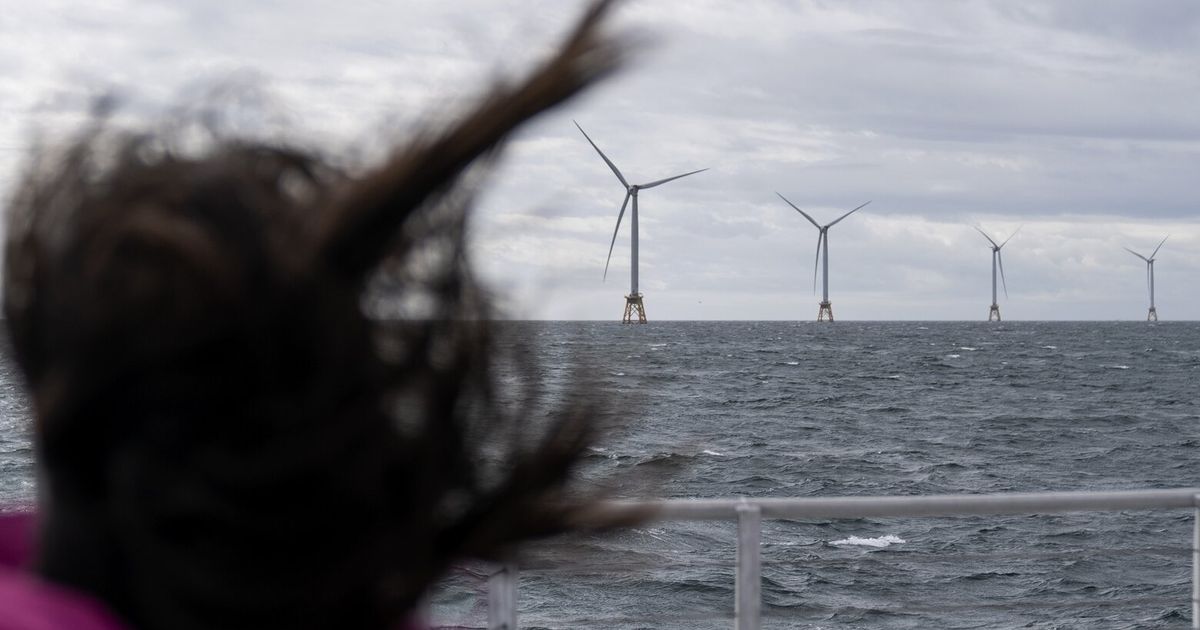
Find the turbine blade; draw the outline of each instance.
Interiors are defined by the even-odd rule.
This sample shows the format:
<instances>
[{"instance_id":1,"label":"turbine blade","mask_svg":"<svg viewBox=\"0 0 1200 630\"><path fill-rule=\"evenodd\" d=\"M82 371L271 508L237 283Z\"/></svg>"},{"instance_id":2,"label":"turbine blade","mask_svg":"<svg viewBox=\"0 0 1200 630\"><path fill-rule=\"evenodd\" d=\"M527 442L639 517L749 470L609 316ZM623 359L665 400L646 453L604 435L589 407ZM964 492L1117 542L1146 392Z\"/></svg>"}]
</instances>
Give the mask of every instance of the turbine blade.
<instances>
[{"instance_id":1,"label":"turbine blade","mask_svg":"<svg viewBox=\"0 0 1200 630\"><path fill-rule=\"evenodd\" d=\"M864 203L843 215L826 226L827 227L831 227L844 219L860 209L872 202L868 201L869 202Z\"/></svg>"},{"instance_id":2,"label":"turbine blade","mask_svg":"<svg viewBox=\"0 0 1200 630\"><path fill-rule=\"evenodd\" d=\"M581 132L596 151L609 167L623 185L628 189L629 185L625 179L613 162L608 158L582 129L577 122L572 121Z\"/></svg>"},{"instance_id":3,"label":"turbine blade","mask_svg":"<svg viewBox=\"0 0 1200 630\"><path fill-rule=\"evenodd\" d=\"M1153 252L1149 258L1152 260L1156 257L1155 256L1161 247L1169 237L1169 235L1163 239L1158 245Z\"/></svg>"},{"instance_id":4,"label":"turbine blade","mask_svg":"<svg viewBox=\"0 0 1200 630\"><path fill-rule=\"evenodd\" d=\"M814 265L813 293L815 294L817 286L817 279L820 259L820 255L824 234L823 232L818 232L818 240Z\"/></svg>"},{"instance_id":5,"label":"turbine blade","mask_svg":"<svg viewBox=\"0 0 1200 630\"><path fill-rule=\"evenodd\" d=\"M1008 298L1004 268L1002 260L1002 256L999 250L997 250L996 253L998 263L1002 282L1002 285L1006 298Z\"/></svg>"},{"instance_id":6,"label":"turbine blade","mask_svg":"<svg viewBox=\"0 0 1200 630\"><path fill-rule=\"evenodd\" d=\"M1008 239L1007 239L1002 243L997 247L1001 248L1005 245L1023 228L1023 224L1016 229Z\"/></svg>"},{"instance_id":7,"label":"turbine blade","mask_svg":"<svg viewBox=\"0 0 1200 630\"><path fill-rule=\"evenodd\" d=\"M1149 263L1150 259L1126 247L1122 248L1146 262Z\"/></svg>"},{"instance_id":8,"label":"turbine blade","mask_svg":"<svg viewBox=\"0 0 1200 630\"><path fill-rule=\"evenodd\" d=\"M607 270L608 270L612 252L615 245L615 240L617 236L623 215L626 209L628 202L632 195L628 190L620 210L617 221L607 258L604 273L602 280L606 280Z\"/></svg>"},{"instance_id":9,"label":"turbine blade","mask_svg":"<svg viewBox=\"0 0 1200 630\"><path fill-rule=\"evenodd\" d=\"M801 214L808 220L816 227L820 229L821 227L813 218L795 205L786 198L780 193L776 192L777 196L778 196L789 205Z\"/></svg>"},{"instance_id":10,"label":"turbine blade","mask_svg":"<svg viewBox=\"0 0 1200 630\"><path fill-rule=\"evenodd\" d=\"M999 248L1000 246L996 244L996 242L989 236L978 226L971 226L975 229L988 240L989 244L990 242L994 248Z\"/></svg>"},{"instance_id":11,"label":"turbine blade","mask_svg":"<svg viewBox=\"0 0 1200 630\"><path fill-rule=\"evenodd\" d=\"M647 184L639 185L639 188L643 190L655 187L668 182L684 177L708 170L709 169L705 168L663 179L652 182Z\"/></svg>"}]
</instances>

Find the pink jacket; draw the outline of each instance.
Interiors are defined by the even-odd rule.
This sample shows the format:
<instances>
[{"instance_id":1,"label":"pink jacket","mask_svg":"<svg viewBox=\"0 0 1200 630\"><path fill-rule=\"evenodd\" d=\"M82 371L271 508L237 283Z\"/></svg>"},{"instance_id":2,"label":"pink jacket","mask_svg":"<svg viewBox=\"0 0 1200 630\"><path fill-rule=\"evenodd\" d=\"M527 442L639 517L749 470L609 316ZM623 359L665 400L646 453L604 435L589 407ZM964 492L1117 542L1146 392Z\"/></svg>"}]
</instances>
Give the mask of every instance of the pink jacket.
<instances>
[{"instance_id":1,"label":"pink jacket","mask_svg":"<svg viewBox=\"0 0 1200 630\"><path fill-rule=\"evenodd\" d=\"M131 630L100 602L86 595L45 581L27 569L33 552L33 539L35 532L35 515L28 513L0 513L0 630ZM410 623L401 623L397 630L420 630L422 626Z\"/></svg>"},{"instance_id":2,"label":"pink jacket","mask_svg":"<svg viewBox=\"0 0 1200 630\"><path fill-rule=\"evenodd\" d=\"M47 582L27 570L32 555L35 526L34 515L27 513L0 514L0 630L128 630L103 604L85 595Z\"/></svg>"}]
</instances>

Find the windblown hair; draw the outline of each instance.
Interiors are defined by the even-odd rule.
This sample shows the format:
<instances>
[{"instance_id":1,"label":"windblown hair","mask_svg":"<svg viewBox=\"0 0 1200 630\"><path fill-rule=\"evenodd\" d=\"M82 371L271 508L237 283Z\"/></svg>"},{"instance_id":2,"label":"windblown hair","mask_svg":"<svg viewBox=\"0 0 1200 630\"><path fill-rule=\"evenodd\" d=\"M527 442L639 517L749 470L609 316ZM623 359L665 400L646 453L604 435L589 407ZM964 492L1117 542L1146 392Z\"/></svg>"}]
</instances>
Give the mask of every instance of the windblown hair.
<instances>
[{"instance_id":1,"label":"windblown hair","mask_svg":"<svg viewBox=\"0 0 1200 630\"><path fill-rule=\"evenodd\" d=\"M392 628L405 617L426 589L455 559L503 555L518 542L568 529L588 503L572 492L569 473L589 441L595 411L567 402L545 423L498 401L487 302L470 274L463 241L471 191L461 181L521 123L569 98L619 66L621 41L597 33L610 1L592 4L557 54L516 85L500 84L455 122L420 132L375 169L351 175L307 151L279 144L217 137L202 150L168 134L123 132L99 118L64 149L35 155L10 207L4 293L8 329L36 411L36 446L42 472L39 571L49 579L98 596L138 629L285 628ZM383 319L370 308L381 300L400 307L398 318Z\"/></svg>"}]
</instances>

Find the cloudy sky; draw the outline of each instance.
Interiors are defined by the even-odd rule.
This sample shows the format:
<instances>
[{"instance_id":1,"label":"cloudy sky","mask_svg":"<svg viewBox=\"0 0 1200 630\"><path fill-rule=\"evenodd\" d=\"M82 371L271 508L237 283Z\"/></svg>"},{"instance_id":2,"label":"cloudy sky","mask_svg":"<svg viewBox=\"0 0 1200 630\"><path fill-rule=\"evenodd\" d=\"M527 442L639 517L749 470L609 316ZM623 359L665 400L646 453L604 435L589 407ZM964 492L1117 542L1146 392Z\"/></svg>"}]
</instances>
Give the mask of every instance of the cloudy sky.
<instances>
[{"instance_id":1,"label":"cloudy sky","mask_svg":"<svg viewBox=\"0 0 1200 630\"><path fill-rule=\"evenodd\" d=\"M824 223L869 199L873 203L831 230L831 298L839 320L985 319L990 301L990 252L976 224L1001 239L1023 226L1004 251L1009 293L1000 303L1006 319L1144 319L1148 299L1143 264L1121 247L1147 252L1169 233L1157 262L1157 306L1162 319L1200 319L1200 5L1190 0L939 1L627 0L611 26L653 42L626 72L522 131L480 202L474 235L476 262L515 316L542 319L618 319L629 287L629 231L622 225L607 282L600 279L623 189L570 121L576 119L633 183L706 167L711 170L641 194L641 285L650 319L814 319L818 307L812 284L817 230L774 195L778 191ZM274 114L261 121L338 148L392 133L470 101L494 77L516 74L549 50L583 4L568 0L352 1L45 1L0 0L0 196L7 198L33 132L56 133L80 123L96 94L123 94L127 117L150 116L222 80L265 84Z\"/></svg>"}]
</instances>

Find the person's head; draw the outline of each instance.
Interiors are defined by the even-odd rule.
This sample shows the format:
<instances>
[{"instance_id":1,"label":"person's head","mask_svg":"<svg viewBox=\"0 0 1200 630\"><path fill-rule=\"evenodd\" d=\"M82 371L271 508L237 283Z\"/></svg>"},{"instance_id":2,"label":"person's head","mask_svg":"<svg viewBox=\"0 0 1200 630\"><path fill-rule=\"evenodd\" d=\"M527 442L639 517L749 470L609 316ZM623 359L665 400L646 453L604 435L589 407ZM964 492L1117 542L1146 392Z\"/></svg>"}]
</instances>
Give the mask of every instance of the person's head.
<instances>
[{"instance_id":1,"label":"person's head","mask_svg":"<svg viewBox=\"0 0 1200 630\"><path fill-rule=\"evenodd\" d=\"M466 266L463 230L469 196L457 182L472 163L489 154L522 122L568 98L617 66L619 45L595 32L609 2L597 2L557 54L518 85L500 85L455 123L420 132L382 164L363 173L344 173L307 150L217 136L199 149L168 134L121 132L100 118L63 150L45 151L32 161L10 207L3 303L13 349L34 402L43 512L38 569L50 579L96 594L138 628L385 628L394 624L453 559L499 554L523 539L560 530L572 512L562 492L588 436L588 411L568 407L531 437L519 412L500 408L492 399L486 305ZM370 306L382 295L401 308L396 319L373 318Z\"/></svg>"}]
</instances>

